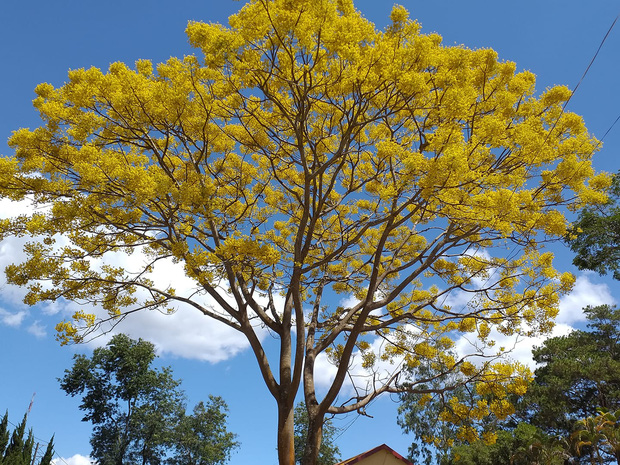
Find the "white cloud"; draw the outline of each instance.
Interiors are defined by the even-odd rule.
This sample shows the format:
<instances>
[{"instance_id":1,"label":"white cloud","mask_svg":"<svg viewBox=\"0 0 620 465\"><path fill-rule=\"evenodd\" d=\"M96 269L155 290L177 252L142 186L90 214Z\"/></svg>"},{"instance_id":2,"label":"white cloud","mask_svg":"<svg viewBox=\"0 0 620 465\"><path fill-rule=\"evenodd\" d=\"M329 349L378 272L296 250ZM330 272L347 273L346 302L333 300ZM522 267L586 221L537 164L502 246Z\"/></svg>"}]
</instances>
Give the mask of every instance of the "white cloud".
<instances>
[{"instance_id":1,"label":"white cloud","mask_svg":"<svg viewBox=\"0 0 620 465\"><path fill-rule=\"evenodd\" d=\"M43 338L47 335L46 328L44 325L40 324L41 323L37 320L32 323L27 329L28 332L38 338Z\"/></svg>"},{"instance_id":2,"label":"white cloud","mask_svg":"<svg viewBox=\"0 0 620 465\"><path fill-rule=\"evenodd\" d=\"M141 311L129 316L115 328L113 332L124 332L135 338L141 337L154 343L160 352L186 358L216 362L230 358L249 346L245 336L231 328L204 315L194 308L182 306L172 315L164 315L155 311ZM69 319L73 313L83 307L73 302L59 300L55 302L43 302L28 310L11 311L0 309L0 324L19 327L29 315L35 314L43 318L28 325L27 331L37 337L41 337L46 333L42 319L55 323L63 319ZM149 277L161 288L171 287L175 288L177 295L190 296L195 293L195 282L186 276L182 265L168 260L162 260L155 266L154 271ZM148 259L139 249L132 254L116 253L105 254L104 259L92 260L90 265L96 269L104 263L114 266L120 266L128 270L138 270ZM23 251L24 244L33 238L24 238L9 237L0 242L0 272L9 264L22 262L25 258ZM24 308L23 299L28 289L8 284L0 273L0 285L2 290L3 301L7 309ZM4 199L0 201L0 218L32 213L33 208L29 201L13 202ZM202 305L217 307L214 300L196 295ZM110 337L100 337L93 340L90 346L100 346L108 341ZM107 316L101 308L87 307L85 311L94 313L101 317ZM68 244L68 239L58 235L56 245L60 247ZM259 337L264 337L265 331L258 328ZM147 293L139 291L140 296L147 297Z\"/></svg>"},{"instance_id":3,"label":"white cloud","mask_svg":"<svg viewBox=\"0 0 620 465\"><path fill-rule=\"evenodd\" d=\"M483 349L483 353L490 355L495 355L499 352L500 348L504 348L504 352L503 357L518 362L531 368L535 368L535 364L532 358L532 350L534 347L541 346L546 339L550 337L556 337L568 334L574 329L570 326L565 324L556 324L550 334L535 336L537 337L512 336L508 336L501 334L494 330L490 334L489 339L494 341L495 345L490 348ZM480 348L476 346L476 339L474 334L463 335L456 341L454 349L460 356L468 355L480 352ZM469 360L473 363L482 362L481 358L474 357Z\"/></svg>"},{"instance_id":4,"label":"white cloud","mask_svg":"<svg viewBox=\"0 0 620 465\"><path fill-rule=\"evenodd\" d=\"M495 275L498 268L490 266L492 261L492 257L486 249L477 249L466 253L462 257L471 257L481 263L485 264L485 272L471 277L470 283L467 287L471 289L469 292L456 289L449 292L441 299L440 304L456 309L464 308L473 303L478 293L470 291L477 291L485 287L492 287L500 277Z\"/></svg>"},{"instance_id":5,"label":"white cloud","mask_svg":"<svg viewBox=\"0 0 620 465\"><path fill-rule=\"evenodd\" d=\"M532 349L535 347L540 347L547 338L564 336L575 330L571 326L564 324L556 324L550 334L539 336L538 337L524 338L519 339L515 344L514 349L508 356L512 359L518 361L528 366L533 370L536 366L536 365L532 358Z\"/></svg>"},{"instance_id":6,"label":"white cloud","mask_svg":"<svg viewBox=\"0 0 620 465\"><path fill-rule=\"evenodd\" d=\"M596 306L606 304L612 304L615 302L607 285L602 283L598 284L592 282L589 277L593 273L585 273L578 276L572 291L560 299L560 311L556 321L559 323L571 324L583 321L586 319L582 309L587 306Z\"/></svg>"},{"instance_id":7,"label":"white cloud","mask_svg":"<svg viewBox=\"0 0 620 465\"><path fill-rule=\"evenodd\" d=\"M346 297L342 298L339 302L339 305L346 309L352 308L360 302L360 300L356 298L353 294L351 294Z\"/></svg>"},{"instance_id":8,"label":"white cloud","mask_svg":"<svg viewBox=\"0 0 620 465\"><path fill-rule=\"evenodd\" d=\"M440 302L440 305L449 307L454 309L458 309L466 307L472 300L475 294L467 292L460 290L453 290L446 295Z\"/></svg>"},{"instance_id":9,"label":"white cloud","mask_svg":"<svg viewBox=\"0 0 620 465\"><path fill-rule=\"evenodd\" d=\"M94 463L89 457L78 454L75 454L74 456L67 458L60 458L52 460L52 465L90 465Z\"/></svg>"},{"instance_id":10,"label":"white cloud","mask_svg":"<svg viewBox=\"0 0 620 465\"><path fill-rule=\"evenodd\" d=\"M403 361L403 357L394 357L388 360L381 360L381 354L385 353L385 349L386 341L382 338L377 337L370 341L370 349L376 356L376 361L372 368L367 369L362 366L362 355L359 350L353 352L349 369L349 375L346 380L341 391L345 395L353 392L355 387L362 392L364 392L374 387L378 388L386 383L401 367ZM327 357L324 353L320 353L315 362L315 382L318 388L327 389L333 381L337 372L337 368ZM400 330L409 332L409 338L413 338L420 331L412 325L407 325Z\"/></svg>"},{"instance_id":11,"label":"white cloud","mask_svg":"<svg viewBox=\"0 0 620 465\"><path fill-rule=\"evenodd\" d=\"M37 310L48 316L52 316L57 315L65 309L66 309L66 303L62 303L58 301L51 302L42 302L37 305Z\"/></svg>"},{"instance_id":12,"label":"white cloud","mask_svg":"<svg viewBox=\"0 0 620 465\"><path fill-rule=\"evenodd\" d=\"M575 324L586 320L583 310L587 305L594 306L605 304L613 304L614 300L607 285L594 283L590 279L591 273L586 273L578 276L572 292L561 298L560 303L560 310L554 327L551 333L532 337L505 336L493 330L489 338L497 342L491 350L487 350L486 353L496 352L501 347L505 347L510 359L523 363L531 368L535 368L535 363L532 358L532 348L541 346L545 340L551 337L557 337L566 335L573 331ZM470 354L475 350L467 335L463 335L456 342L455 350L460 354Z\"/></svg>"},{"instance_id":13,"label":"white cloud","mask_svg":"<svg viewBox=\"0 0 620 465\"><path fill-rule=\"evenodd\" d=\"M332 362L328 360L327 355L323 352L316 357L314 371L315 375L315 379L314 380L318 388L328 388L331 384L335 378L337 372L337 368Z\"/></svg>"},{"instance_id":14,"label":"white cloud","mask_svg":"<svg viewBox=\"0 0 620 465\"><path fill-rule=\"evenodd\" d=\"M23 253L23 247L27 240L26 238L21 238L9 237L4 239L0 243L0 286L4 305L9 306L23 305L23 299L27 291L26 289L13 285L6 284L4 273L5 268L9 265L22 262L25 257Z\"/></svg>"},{"instance_id":15,"label":"white cloud","mask_svg":"<svg viewBox=\"0 0 620 465\"><path fill-rule=\"evenodd\" d=\"M165 353L184 358L203 360L214 363L230 358L250 346L243 334L224 324L204 315L197 309L182 303L173 314L163 314L158 311L148 311L142 310L127 317L115 328L113 332L123 332L134 338L139 337L154 343L160 353ZM174 287L176 295L190 297L206 308L218 310L218 304L210 297L196 293L196 283L186 276L182 264L167 260L161 260L155 266L153 272L149 276L159 288ZM138 269L148 258L138 250L131 255L118 253L106 255L104 263L122 267L129 271ZM90 309L102 318L107 316L102 309ZM106 338L94 339L93 344L100 345L106 342ZM135 295L147 298L146 292L139 290ZM265 331L258 328L259 337L264 337ZM227 300L233 303L232 297L227 296Z\"/></svg>"},{"instance_id":16,"label":"white cloud","mask_svg":"<svg viewBox=\"0 0 620 465\"><path fill-rule=\"evenodd\" d=\"M194 308L183 307L173 314L166 315L156 311L141 311L129 316L115 328L114 332L123 332L134 338L142 338L151 342L156 346L158 352L189 359L194 359L208 361L214 363L231 358L250 345L242 334L233 329L202 314ZM99 345L106 343L107 339L94 339L91 344Z\"/></svg>"},{"instance_id":17,"label":"white cloud","mask_svg":"<svg viewBox=\"0 0 620 465\"><path fill-rule=\"evenodd\" d=\"M496 355L502 346L505 350L505 357L528 366L532 369L536 367L532 357L532 349L542 345L547 338L566 335L574 330L573 324L586 320L582 309L589 305L613 304L614 300L607 285L594 283L590 280L591 273L579 275L571 293L563 297L560 302L560 311L554 327L551 333L534 337L519 337L503 335L493 330L489 338L495 342L494 347L486 348L478 346L474 334L463 334L455 342L455 351L461 356L474 354L482 352L488 355ZM323 353L317 359L315 365L315 380L317 387L327 388L334 379L337 369L327 358ZM371 373L361 367L359 351L355 353L350 367L350 371L358 386L365 387L360 382L372 379ZM460 292L451 294L448 299L451 305L466 305L472 297L469 293ZM393 365L388 362L379 362L377 371L383 379L398 368L398 359ZM382 340L376 338L372 343L374 353L380 353ZM349 301L341 300L340 305L356 303L353 299ZM351 392L353 386L349 383L344 392ZM475 363L476 357L469 359Z\"/></svg>"},{"instance_id":18,"label":"white cloud","mask_svg":"<svg viewBox=\"0 0 620 465\"><path fill-rule=\"evenodd\" d=\"M160 352L180 357L217 362L230 358L249 347L247 341L243 335L233 329L202 314L196 309L185 305L172 315L165 315L152 311L141 311L129 316L115 328L114 332L124 332L134 337L141 337L154 343ZM562 299L556 331L564 332L570 330L571 325L584 319L582 307L589 305L614 302L606 285L592 283L587 275L581 275L577 280L574 291ZM166 260L158 263L150 277L161 287L173 286L178 295L191 296L206 307L218 308L212 299L195 294L195 283L184 274L183 265ZM22 307L25 289L3 283L2 289L5 306L12 311L0 309L0 323L15 327L21 326L29 314L26 310L13 310ZM31 310L55 322L70 315L81 307L75 303L60 301L41 303ZM23 259L23 246L27 239L10 237L0 242L0 270L10 263L20 263ZM138 249L131 255L120 253L106 254L105 263L131 270L138 270L148 258ZM516 346L514 341L498 341L498 345L515 346L513 357L526 363L530 356L531 345L542 343L542 338L522 339ZM27 201L15 202L0 200L0 217L7 217L30 212L32 208ZM337 370L324 357L317 359L317 385L327 386ZM469 303L472 294L463 292L452 292L444 302L455 307ZM28 326L27 330L37 337L43 337L46 328L43 323L36 321ZM360 354L356 353L351 370L356 375L367 378L369 373L361 369ZM354 297L348 297L339 302L342 306L349 307L358 303ZM490 258L485 250L471 254L485 260ZM110 338L96 338L90 345L102 345ZM102 317L106 316L102 309L86 308ZM93 268L103 265L103 258L92 262ZM390 373L394 367L386 366L381 368L384 373ZM64 245L66 240L59 236L57 245ZM264 337L267 331L258 329L260 337ZM382 344L378 339L371 344ZM458 344L465 344L464 340L459 340ZM484 284L476 281L475 286Z\"/></svg>"},{"instance_id":19,"label":"white cloud","mask_svg":"<svg viewBox=\"0 0 620 465\"><path fill-rule=\"evenodd\" d=\"M34 207L32 204L31 200L27 199L20 201L14 201L4 198L0 199L0 218L4 219L14 217L25 214L32 214L34 211ZM36 208L41 211L45 210L45 208Z\"/></svg>"},{"instance_id":20,"label":"white cloud","mask_svg":"<svg viewBox=\"0 0 620 465\"><path fill-rule=\"evenodd\" d=\"M0 310L0 321L4 324L8 326L15 327L19 327L22 323L26 316L26 311L11 312L1 309Z\"/></svg>"},{"instance_id":21,"label":"white cloud","mask_svg":"<svg viewBox=\"0 0 620 465\"><path fill-rule=\"evenodd\" d=\"M471 257L476 259L480 262L486 265L486 273L480 275L476 275L472 277L471 281L474 287L477 289L481 288L489 284L490 280L494 274L496 269L495 267L490 267L489 264L492 260L490 253L485 249L477 249L473 251L463 254L464 257Z\"/></svg>"}]
</instances>

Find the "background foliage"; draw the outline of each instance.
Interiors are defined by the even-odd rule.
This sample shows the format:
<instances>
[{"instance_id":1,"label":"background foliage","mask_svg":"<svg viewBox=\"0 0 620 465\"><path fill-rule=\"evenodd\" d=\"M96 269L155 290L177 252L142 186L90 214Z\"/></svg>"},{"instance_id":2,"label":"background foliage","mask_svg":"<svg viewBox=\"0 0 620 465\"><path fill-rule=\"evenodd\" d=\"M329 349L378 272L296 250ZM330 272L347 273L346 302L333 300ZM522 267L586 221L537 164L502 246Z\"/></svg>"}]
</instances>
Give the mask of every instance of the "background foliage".
<instances>
[{"instance_id":1,"label":"background foliage","mask_svg":"<svg viewBox=\"0 0 620 465\"><path fill-rule=\"evenodd\" d=\"M142 340L133 340L122 333L114 336L106 346L95 349L92 356L75 355L73 368L65 371L65 376L60 380L62 389L69 395L82 397L81 410L85 411L84 421L92 422L94 429L91 437L92 457L103 465L116 465L140 463L151 465L167 464L174 465L225 464L238 444L233 433L226 431L227 406L221 398L211 396L206 403L200 402L188 416L185 411L184 395L180 388L180 381L174 380L169 366L159 370L151 366L155 358L154 345Z\"/></svg>"}]
</instances>

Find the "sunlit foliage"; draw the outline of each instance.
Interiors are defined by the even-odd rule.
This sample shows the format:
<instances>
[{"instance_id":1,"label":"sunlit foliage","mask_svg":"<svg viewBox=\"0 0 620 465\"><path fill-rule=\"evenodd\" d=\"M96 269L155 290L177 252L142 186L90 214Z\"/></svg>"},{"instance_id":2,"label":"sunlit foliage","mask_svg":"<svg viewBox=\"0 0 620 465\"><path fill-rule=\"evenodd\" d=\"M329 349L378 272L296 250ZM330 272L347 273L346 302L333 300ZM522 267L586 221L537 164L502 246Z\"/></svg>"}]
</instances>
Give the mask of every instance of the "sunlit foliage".
<instances>
[{"instance_id":1,"label":"sunlit foliage","mask_svg":"<svg viewBox=\"0 0 620 465\"><path fill-rule=\"evenodd\" d=\"M132 67L114 62L106 72L96 68L71 70L64 86L40 84L34 104L45 124L40 128L17 130L9 141L16 153L0 161L0 194L11 199L28 198L47 209L0 223L2 235L31 235L25 262L7 268L8 282L29 287L26 303L65 299L103 307L112 322L135 310L191 307L241 332L254 351L267 387L278 402L280 463L293 463L293 410L296 394L302 385L309 418L307 464L316 457L323 415L362 410L376 395L402 389L398 368L382 379L375 367L389 360L414 368L422 363L462 372L469 381L498 395L523 374L507 363L471 363L471 353L450 358L445 352L462 333L475 342L474 352L491 356L501 354L501 348L490 349L495 331L505 335L532 334L551 329L560 296L571 288L573 277L556 271L543 245L566 234L565 211L605 201L609 177L594 174L590 161L596 145L579 116L562 111L571 91L561 85L535 95L533 73L516 71L515 63L499 61L494 50L443 46L439 34L424 35L402 6L393 8L390 25L380 32L356 10L350 0L252 0L229 19L229 26L191 22L186 29L190 42L201 53L155 65L144 59ZM179 296L174 288L152 281L148 272L161 260L179 261L198 292ZM87 310L58 325L61 342L80 341L102 322ZM356 353L370 376L348 403L336 402ZM315 392L315 358L325 352L338 367L332 385L320 399ZM281 341L279 353L271 360L261 345L258 328L266 328ZM109 265L110 254L140 252L132 270ZM451 305L455 292L468 296L465 303ZM417 379L406 385L415 391Z\"/></svg>"}]
</instances>

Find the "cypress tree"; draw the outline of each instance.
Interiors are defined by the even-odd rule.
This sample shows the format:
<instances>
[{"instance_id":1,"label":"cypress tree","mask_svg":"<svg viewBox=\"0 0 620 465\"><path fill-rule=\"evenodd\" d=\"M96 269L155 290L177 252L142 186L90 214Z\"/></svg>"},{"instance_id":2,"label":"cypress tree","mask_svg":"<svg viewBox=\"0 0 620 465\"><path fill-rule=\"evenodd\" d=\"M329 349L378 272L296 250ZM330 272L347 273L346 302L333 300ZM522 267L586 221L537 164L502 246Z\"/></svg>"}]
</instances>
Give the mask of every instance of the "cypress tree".
<instances>
[{"instance_id":1,"label":"cypress tree","mask_svg":"<svg viewBox=\"0 0 620 465\"><path fill-rule=\"evenodd\" d=\"M0 422L0 465L2 465L4 462L5 451L8 444L9 439L8 422L8 410Z\"/></svg>"},{"instance_id":2,"label":"cypress tree","mask_svg":"<svg viewBox=\"0 0 620 465\"><path fill-rule=\"evenodd\" d=\"M47 448L40 462L39 461L39 465L51 465L51 463L53 456L54 450L53 446L54 436L51 437L49 444L48 442Z\"/></svg>"},{"instance_id":3,"label":"cypress tree","mask_svg":"<svg viewBox=\"0 0 620 465\"><path fill-rule=\"evenodd\" d=\"M32 462L32 456L34 445L34 436L31 428L28 433L28 437L24 444L22 451L22 461L24 465L30 465Z\"/></svg>"},{"instance_id":4,"label":"cypress tree","mask_svg":"<svg viewBox=\"0 0 620 465\"><path fill-rule=\"evenodd\" d=\"M34 451L35 438L32 430L29 430L26 440L24 440L26 425L27 415L25 415L21 423L14 429L11 435L8 428L8 411L0 421L0 465L31 465L35 463L39 465L51 465L54 451L53 446L54 435L51 439L41 460L36 462L37 457L33 455ZM11 438L9 443L9 437Z\"/></svg>"},{"instance_id":5,"label":"cypress tree","mask_svg":"<svg viewBox=\"0 0 620 465\"><path fill-rule=\"evenodd\" d=\"M3 465L31 465L29 464L24 463L24 449L25 445L24 441L24 437L27 415L25 415L22 421L19 425L12 433L11 440L6 450L4 458Z\"/></svg>"}]
</instances>

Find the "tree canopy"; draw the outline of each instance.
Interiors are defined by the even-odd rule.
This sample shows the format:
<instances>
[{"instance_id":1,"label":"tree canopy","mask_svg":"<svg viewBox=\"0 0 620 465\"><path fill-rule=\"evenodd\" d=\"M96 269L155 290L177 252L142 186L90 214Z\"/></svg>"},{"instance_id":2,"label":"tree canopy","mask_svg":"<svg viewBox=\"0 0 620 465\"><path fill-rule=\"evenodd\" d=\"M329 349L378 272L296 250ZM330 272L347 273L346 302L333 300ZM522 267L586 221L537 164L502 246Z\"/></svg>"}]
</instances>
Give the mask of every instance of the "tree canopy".
<instances>
[{"instance_id":1,"label":"tree canopy","mask_svg":"<svg viewBox=\"0 0 620 465\"><path fill-rule=\"evenodd\" d=\"M399 365L414 368L425 360L447 372L462 372L480 390L523 392L527 373L507 362L492 363L502 348L491 348L493 330L509 336L550 330L560 296L571 289L573 276L557 272L543 244L566 235L564 211L606 201L607 175L595 175L590 160L597 145L578 116L562 109L572 92L561 85L535 95L535 76L499 59L493 50L443 46L439 34L424 35L402 6L393 8L390 24L381 32L355 9L351 0L251 0L229 19L229 26L190 21L186 33L198 53L156 65L141 59L132 67L114 62L106 72L96 68L71 70L65 85L40 84L34 103L45 125L16 131L9 141L16 153L0 160L0 196L17 200L28 198L40 209L0 222L0 235L31 235L24 262L6 268L8 282L29 287L25 302L66 299L104 310L106 314L83 310L57 326L62 342L81 342L104 321L117 322L130 313L148 309L197 311L240 332L248 340L265 383L278 405L278 449L280 464L294 464L294 408L297 392L302 388L309 421L304 464L317 460L324 415L361 411L381 393L413 390L428 379L401 379ZM181 295L170 284L155 282L148 273L161 261L178 261L195 284L194 291ZM326 356L337 366L336 374L325 391L318 395L314 376L318 358ZM368 375L343 402L339 396L357 362ZM454 357L446 352L462 334L476 341L471 352ZM258 333L266 329L279 340L279 351L265 351ZM131 270L111 265L114 253L135 253ZM396 366L383 375L378 365L393 360ZM469 360L475 356L490 357L476 365Z\"/></svg>"},{"instance_id":2,"label":"tree canopy","mask_svg":"<svg viewBox=\"0 0 620 465\"><path fill-rule=\"evenodd\" d=\"M487 444L482 441L477 441L471 444L459 444L452 448L449 454L444 455L440 465L564 465L570 456L564 448L564 443L546 435L533 425L522 422L510 430L498 430L495 443Z\"/></svg>"},{"instance_id":3,"label":"tree canopy","mask_svg":"<svg viewBox=\"0 0 620 465\"><path fill-rule=\"evenodd\" d=\"M476 425L476 415L464 415L467 424L492 435L492 441L477 440L472 442L459 435L454 423L446 421L447 415L455 415L453 401L436 397L426 400L419 394L402 394L399 421L405 432L414 434L415 442L410 449L410 457L417 463L454 465L505 463L561 463L570 458L573 463L600 463L617 462L620 457L620 310L611 305L584 308L589 330L575 330L567 335L550 338L533 350L533 357L537 364L533 379L526 394L512 404L506 415L486 417ZM464 386L450 393L453 399L458 399L458 405L468 405L472 409L487 404L489 399Z\"/></svg>"},{"instance_id":4,"label":"tree canopy","mask_svg":"<svg viewBox=\"0 0 620 465\"><path fill-rule=\"evenodd\" d=\"M146 465L174 464L195 465L214 465L226 463L237 444L234 435L226 430L227 406L221 398L211 396L206 404L201 401L194 409L193 414L186 416L184 395L179 386L180 382L173 379L170 368L156 369L151 366L155 358L154 345L142 340L133 340L121 333L113 337L106 347L96 348L91 358L76 354L72 367L61 380L61 388L70 396L82 396L81 410L87 412L82 420L91 422L95 428L91 437L92 457L102 465L118 465L140 463Z\"/></svg>"},{"instance_id":5,"label":"tree canopy","mask_svg":"<svg viewBox=\"0 0 620 465\"><path fill-rule=\"evenodd\" d=\"M214 465L227 463L232 452L240 444L235 440L236 435L227 431L226 424L228 407L222 398L210 395L206 403L201 401L195 406L191 415L185 415L181 417L179 424L175 427L173 435L175 455L168 460L169 465Z\"/></svg>"},{"instance_id":6,"label":"tree canopy","mask_svg":"<svg viewBox=\"0 0 620 465\"><path fill-rule=\"evenodd\" d=\"M611 185L608 190L609 199L605 204L588 207L581 212L578 219L571 227L566 237L567 242L572 250L576 255L573 262L579 269L593 270L603 275L611 271L615 280L620 280L620 203L620 174L615 174Z\"/></svg>"},{"instance_id":7,"label":"tree canopy","mask_svg":"<svg viewBox=\"0 0 620 465\"><path fill-rule=\"evenodd\" d=\"M567 438L573 431L575 422L590 417L595 417L599 409L620 410L620 309L606 305L596 307L586 307L584 312L588 320L589 331L576 330L565 336L547 339L542 346L534 349L533 356L539 366L536 370L533 384L524 398L519 409L522 418L536 425L548 433Z\"/></svg>"},{"instance_id":8,"label":"tree canopy","mask_svg":"<svg viewBox=\"0 0 620 465\"><path fill-rule=\"evenodd\" d=\"M469 383L466 375L460 372L450 373L435 377L436 369L428 363L417 366L417 378L427 378L429 382L419 385L417 391L400 393L400 401L398 423L403 429L404 433L412 434L415 439L409 449L409 457L414 463L427 465L444 463L456 447L469 442L491 444L497 440L496 431L500 423L515 411L511 399L505 398L506 392L501 388L496 396L491 392L478 393L475 384ZM454 386L449 390L442 389L444 386Z\"/></svg>"}]
</instances>

